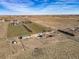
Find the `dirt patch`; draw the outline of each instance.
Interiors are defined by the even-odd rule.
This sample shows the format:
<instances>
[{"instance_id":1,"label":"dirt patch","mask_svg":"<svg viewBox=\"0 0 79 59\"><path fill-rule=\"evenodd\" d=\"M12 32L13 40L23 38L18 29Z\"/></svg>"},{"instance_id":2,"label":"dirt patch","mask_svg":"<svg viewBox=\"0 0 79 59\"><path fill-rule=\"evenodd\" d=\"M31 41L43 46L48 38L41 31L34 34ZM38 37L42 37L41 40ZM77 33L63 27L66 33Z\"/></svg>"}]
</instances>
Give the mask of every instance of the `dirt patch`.
<instances>
[{"instance_id":1,"label":"dirt patch","mask_svg":"<svg viewBox=\"0 0 79 59\"><path fill-rule=\"evenodd\" d=\"M0 23L0 38L5 38L7 34L7 30L8 24L6 23Z\"/></svg>"}]
</instances>

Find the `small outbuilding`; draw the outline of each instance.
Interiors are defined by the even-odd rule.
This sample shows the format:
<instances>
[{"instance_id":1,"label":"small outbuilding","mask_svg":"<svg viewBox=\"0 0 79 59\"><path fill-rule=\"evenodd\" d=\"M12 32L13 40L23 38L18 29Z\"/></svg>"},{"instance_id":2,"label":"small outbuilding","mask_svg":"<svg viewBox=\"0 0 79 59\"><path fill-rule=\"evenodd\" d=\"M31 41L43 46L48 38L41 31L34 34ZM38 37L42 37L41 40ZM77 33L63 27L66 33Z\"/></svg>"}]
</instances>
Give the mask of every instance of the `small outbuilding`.
<instances>
[{"instance_id":1,"label":"small outbuilding","mask_svg":"<svg viewBox=\"0 0 79 59\"><path fill-rule=\"evenodd\" d=\"M18 43L14 40L13 39L12 44L16 44Z\"/></svg>"}]
</instances>

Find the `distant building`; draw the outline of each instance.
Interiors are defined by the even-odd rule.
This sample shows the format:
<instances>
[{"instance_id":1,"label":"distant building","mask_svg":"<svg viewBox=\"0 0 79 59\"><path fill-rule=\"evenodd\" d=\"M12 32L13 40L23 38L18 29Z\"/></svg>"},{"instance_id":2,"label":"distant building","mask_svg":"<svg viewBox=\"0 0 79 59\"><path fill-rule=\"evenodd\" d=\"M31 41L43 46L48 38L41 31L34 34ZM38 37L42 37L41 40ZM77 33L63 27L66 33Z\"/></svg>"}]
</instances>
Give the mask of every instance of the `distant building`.
<instances>
[{"instance_id":1,"label":"distant building","mask_svg":"<svg viewBox=\"0 0 79 59\"><path fill-rule=\"evenodd\" d=\"M9 22L13 25L17 25L21 22L17 20L16 20L12 20Z\"/></svg>"}]
</instances>

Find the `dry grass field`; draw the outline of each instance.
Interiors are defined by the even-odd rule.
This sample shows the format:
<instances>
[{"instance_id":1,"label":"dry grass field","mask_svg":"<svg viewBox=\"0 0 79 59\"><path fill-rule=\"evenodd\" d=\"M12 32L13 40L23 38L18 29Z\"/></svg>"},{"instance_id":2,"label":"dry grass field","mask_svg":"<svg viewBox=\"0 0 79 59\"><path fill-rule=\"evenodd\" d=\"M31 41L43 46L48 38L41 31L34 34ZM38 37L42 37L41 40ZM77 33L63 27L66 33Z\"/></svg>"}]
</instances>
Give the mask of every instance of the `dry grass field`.
<instances>
[{"instance_id":1,"label":"dry grass field","mask_svg":"<svg viewBox=\"0 0 79 59\"><path fill-rule=\"evenodd\" d=\"M79 25L79 17L77 16L30 16L32 17L27 17L34 22L38 23L42 25L49 26L47 27L56 28L54 29L58 28L71 27L78 25Z\"/></svg>"},{"instance_id":2,"label":"dry grass field","mask_svg":"<svg viewBox=\"0 0 79 59\"><path fill-rule=\"evenodd\" d=\"M0 23L0 38L5 38L7 34L7 30L8 24L6 23Z\"/></svg>"},{"instance_id":3,"label":"dry grass field","mask_svg":"<svg viewBox=\"0 0 79 59\"><path fill-rule=\"evenodd\" d=\"M0 23L0 59L79 59L79 36L78 32L75 33L77 33L76 35L78 36L73 37L67 36L67 35L56 31L57 29L61 29L62 30L66 28L75 28L73 27L78 26L79 28L79 16L0 16L1 20L2 19L10 20L17 19L21 21L23 20L21 19L26 20L31 20L29 21L36 22L31 24L25 24L28 25L31 30L32 28L33 33L37 33L50 27L50 29L51 27L53 31L53 28L56 32L53 33L53 37L45 38L32 38L19 41L21 40L17 39L14 39L18 42L16 44L12 44L12 42L8 40L7 35L13 37L11 36L15 36L19 34L23 35L27 35L27 31L28 33L27 29L26 31L24 27L19 25L20 26L14 26L10 25L7 23ZM36 23L39 24L40 25L36 25ZM78 40L75 40L76 39Z\"/></svg>"},{"instance_id":4,"label":"dry grass field","mask_svg":"<svg viewBox=\"0 0 79 59\"><path fill-rule=\"evenodd\" d=\"M27 49L26 51L21 53L17 56L13 56L13 59L79 59L79 50L78 52L79 48L79 43L75 42L68 40L70 41L62 42L58 42L48 46L46 46L42 48L40 48L36 50L30 50L29 48L29 52Z\"/></svg>"}]
</instances>

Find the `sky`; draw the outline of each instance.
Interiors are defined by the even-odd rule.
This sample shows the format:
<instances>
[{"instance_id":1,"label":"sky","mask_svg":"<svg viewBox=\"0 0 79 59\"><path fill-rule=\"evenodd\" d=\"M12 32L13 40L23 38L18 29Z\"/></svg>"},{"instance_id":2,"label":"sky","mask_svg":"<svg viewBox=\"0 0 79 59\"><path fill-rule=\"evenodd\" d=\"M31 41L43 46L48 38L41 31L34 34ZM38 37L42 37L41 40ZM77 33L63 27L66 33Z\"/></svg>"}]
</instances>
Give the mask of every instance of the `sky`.
<instances>
[{"instance_id":1,"label":"sky","mask_svg":"<svg viewBox=\"0 0 79 59\"><path fill-rule=\"evenodd\" d=\"M76 15L77 14L78 16L79 12L79 0L0 0L0 15L71 15L75 14Z\"/></svg>"}]
</instances>

